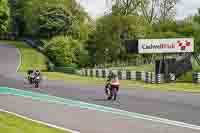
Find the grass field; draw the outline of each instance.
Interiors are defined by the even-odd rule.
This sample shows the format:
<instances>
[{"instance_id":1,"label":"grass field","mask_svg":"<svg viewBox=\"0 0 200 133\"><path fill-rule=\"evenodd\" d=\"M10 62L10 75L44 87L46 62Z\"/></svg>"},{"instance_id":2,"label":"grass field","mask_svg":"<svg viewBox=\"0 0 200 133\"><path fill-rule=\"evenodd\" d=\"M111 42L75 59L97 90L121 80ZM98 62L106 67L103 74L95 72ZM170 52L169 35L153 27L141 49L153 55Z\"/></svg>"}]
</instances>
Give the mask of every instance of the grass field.
<instances>
[{"instance_id":1,"label":"grass field","mask_svg":"<svg viewBox=\"0 0 200 133\"><path fill-rule=\"evenodd\" d=\"M112 67L109 69L122 70L127 70L136 71L140 71L153 72L154 70L154 65L152 64L148 64L146 65L137 66L123 67Z\"/></svg>"},{"instance_id":2,"label":"grass field","mask_svg":"<svg viewBox=\"0 0 200 133\"><path fill-rule=\"evenodd\" d=\"M143 82L137 81L121 81L121 88L134 89L136 88L153 89L165 91L169 91L194 92L200 92L200 85L187 82L182 82L166 84L159 84L161 85L153 84L147 84ZM33 65L30 64L34 64L35 67L39 68L46 69L47 67L45 63L46 58L40 53L39 53L35 50L26 46L25 45L24 43L20 42L8 42L6 41L7 44L16 45L20 50L22 54L22 66L20 67L20 71L22 72L27 70L28 69ZM44 72L43 75L44 75L50 80L63 80L67 82L83 84L84 85L99 85L103 86L105 84L105 80L103 79L89 77L85 77L74 75L67 74L56 72ZM128 69L134 70L138 70L138 71L142 69L142 67L134 68L136 67L129 67ZM191 73L189 73L183 78L187 78L188 80L188 82L191 78ZM148 65L143 67L143 71L145 67L145 69L151 69L153 68L152 64L151 66L149 66ZM198 67L195 68L198 69Z\"/></svg>"},{"instance_id":3,"label":"grass field","mask_svg":"<svg viewBox=\"0 0 200 133\"><path fill-rule=\"evenodd\" d=\"M0 113L0 132L3 133L71 133L69 132L63 131L58 129L47 127L47 126L32 122L18 117L7 113L1 112Z\"/></svg>"},{"instance_id":4,"label":"grass field","mask_svg":"<svg viewBox=\"0 0 200 133\"><path fill-rule=\"evenodd\" d=\"M6 44L16 46L18 48L19 48L21 54L21 58L22 64L19 69L18 71L21 72L25 72L29 69L33 69L36 68L40 70L45 71L47 70L47 63L46 65L47 58L42 54L36 51L36 50L29 47L23 42L9 41L1 41L0 44Z\"/></svg>"}]
</instances>

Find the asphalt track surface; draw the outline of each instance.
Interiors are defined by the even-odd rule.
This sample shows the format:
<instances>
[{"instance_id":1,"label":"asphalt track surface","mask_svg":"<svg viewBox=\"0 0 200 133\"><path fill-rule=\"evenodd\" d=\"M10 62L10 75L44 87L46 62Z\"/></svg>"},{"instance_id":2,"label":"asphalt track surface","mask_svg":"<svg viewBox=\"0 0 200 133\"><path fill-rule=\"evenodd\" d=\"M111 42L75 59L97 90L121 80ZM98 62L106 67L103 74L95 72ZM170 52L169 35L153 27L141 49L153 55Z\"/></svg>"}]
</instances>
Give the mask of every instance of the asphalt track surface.
<instances>
[{"instance_id":1,"label":"asphalt track surface","mask_svg":"<svg viewBox=\"0 0 200 133\"><path fill-rule=\"evenodd\" d=\"M167 92L163 92L151 90L138 89L130 90L121 90L119 98L116 102L112 101L106 101L103 90L103 86L92 86L90 85L84 86L72 83L65 83L61 81L43 81L40 89L35 89L24 83L23 78L15 74L13 74L17 67L18 62L16 61L19 59L15 48L11 47L4 47L0 47L0 62L1 60L0 69L0 86L7 86L9 87L33 91L51 95L70 99L82 101L124 110L131 112L135 112L147 115L149 115L187 123L196 125L200 125L200 95L198 94L185 93ZM34 101L30 99L26 99L21 97L0 95L0 108L29 116L34 119L42 120L68 128L77 129L82 132L93 133L103 132L108 133L115 132L120 133L122 130L124 133L141 132L148 132L152 133L161 132L165 132L169 133L174 132L184 132L191 133L200 131L191 130L179 127L173 126L137 119L122 118L119 116L109 113L104 113L96 111L86 110L82 110L77 108L73 109L62 105L51 104L43 102ZM56 112L56 116L52 114ZM11 51L13 53L8 55Z\"/></svg>"}]
</instances>

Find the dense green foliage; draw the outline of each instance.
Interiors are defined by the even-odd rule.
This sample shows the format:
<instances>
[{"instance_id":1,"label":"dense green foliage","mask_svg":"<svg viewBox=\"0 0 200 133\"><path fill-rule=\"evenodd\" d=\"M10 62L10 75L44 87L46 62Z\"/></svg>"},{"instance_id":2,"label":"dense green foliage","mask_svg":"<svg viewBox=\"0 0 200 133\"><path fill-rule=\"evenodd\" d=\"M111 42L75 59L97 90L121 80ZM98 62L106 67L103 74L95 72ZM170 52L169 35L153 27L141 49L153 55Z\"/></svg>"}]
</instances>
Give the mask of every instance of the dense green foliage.
<instances>
[{"instance_id":1,"label":"dense green foliage","mask_svg":"<svg viewBox=\"0 0 200 133\"><path fill-rule=\"evenodd\" d=\"M17 22L19 27L19 31L22 35L26 34L34 36L51 37L55 35L72 33L73 31L74 23L82 23L87 17L87 15L81 7L79 7L75 0L39 0L41 1L35 0L19 0L17 4L17 9L15 15L16 16L18 21Z\"/></svg>"},{"instance_id":2,"label":"dense green foliage","mask_svg":"<svg viewBox=\"0 0 200 133\"><path fill-rule=\"evenodd\" d=\"M71 38L61 36L55 37L48 42L45 46L45 52L50 59L51 60L56 64L54 65L61 66L65 66L68 64L76 64L85 65L83 64L87 62L87 52L83 49L81 44L78 40L74 40Z\"/></svg>"},{"instance_id":3,"label":"dense green foliage","mask_svg":"<svg viewBox=\"0 0 200 133\"><path fill-rule=\"evenodd\" d=\"M71 17L70 13L67 12L61 8L57 7L47 7L47 9L46 10L42 10L40 13L38 22L39 26L38 32L40 36L42 36L47 37L50 33L50 36L59 34L63 32L67 32L70 28L72 22L71 21Z\"/></svg>"},{"instance_id":4,"label":"dense green foliage","mask_svg":"<svg viewBox=\"0 0 200 133\"><path fill-rule=\"evenodd\" d=\"M117 0L113 5L112 12L109 13L99 18L94 21L89 17L84 8L79 5L76 0L17 0L17 4L12 4L12 14L10 12L7 0L0 0L0 31L7 31L9 27L9 22L14 22L20 36L30 35L44 42L45 52L50 59L58 66L64 66L72 64L78 65L82 67L89 66L93 66L96 64L101 64L121 62L134 62L134 60L148 59L152 58L148 55L138 55L126 53L124 42L128 39L151 38L166 38L189 37L195 37L195 49L198 53L200 49L200 10L195 16L191 16L181 21L175 20L174 16L175 10L174 10L177 0L160 0L159 4L156 0L141 0L137 1L133 0ZM10 16L15 18L10 19Z\"/></svg>"},{"instance_id":5,"label":"dense green foliage","mask_svg":"<svg viewBox=\"0 0 200 133\"><path fill-rule=\"evenodd\" d=\"M196 47L195 46L195 50L199 52L200 50L200 10L199 8L198 12L199 13L194 16L194 20L195 22L193 28L194 26L194 32L195 30L194 34Z\"/></svg>"},{"instance_id":6,"label":"dense green foliage","mask_svg":"<svg viewBox=\"0 0 200 133\"><path fill-rule=\"evenodd\" d=\"M142 17L134 16L107 16L100 18L97 22L96 26L96 30L94 32L90 41L93 43L88 44L90 49L90 52L94 52L93 50L94 46L96 51L95 56L93 55L95 59L95 63L112 62L117 60L120 58L122 59L126 57L126 53L124 49L123 40L127 39L131 39L144 38L148 33L151 29L149 25L146 23Z\"/></svg>"},{"instance_id":7,"label":"dense green foliage","mask_svg":"<svg viewBox=\"0 0 200 133\"><path fill-rule=\"evenodd\" d=\"M9 25L9 21L10 13L9 15L10 12L8 4L8 0L0 0L0 32L4 32L8 31Z\"/></svg>"}]
</instances>

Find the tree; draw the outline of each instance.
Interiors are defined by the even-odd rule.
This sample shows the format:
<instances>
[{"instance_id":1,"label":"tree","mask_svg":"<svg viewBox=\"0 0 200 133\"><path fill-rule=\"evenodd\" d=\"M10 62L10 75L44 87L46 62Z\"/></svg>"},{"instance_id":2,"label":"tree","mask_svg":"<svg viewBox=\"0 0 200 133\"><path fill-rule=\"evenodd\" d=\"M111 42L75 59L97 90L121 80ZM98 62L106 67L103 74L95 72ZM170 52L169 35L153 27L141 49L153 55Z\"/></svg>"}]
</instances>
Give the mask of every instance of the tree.
<instances>
[{"instance_id":1,"label":"tree","mask_svg":"<svg viewBox=\"0 0 200 133\"><path fill-rule=\"evenodd\" d=\"M167 20L169 21L162 22L158 22L153 24L153 31L150 35L150 37L155 38L169 38L186 37L192 37L194 33L193 24L188 21L179 21Z\"/></svg>"},{"instance_id":2,"label":"tree","mask_svg":"<svg viewBox=\"0 0 200 133\"><path fill-rule=\"evenodd\" d=\"M158 15L156 9L159 5L159 1L157 0L142 0L140 6L141 6L141 10L142 14L145 18L149 24L153 24L152 23L156 18Z\"/></svg>"},{"instance_id":3,"label":"tree","mask_svg":"<svg viewBox=\"0 0 200 133\"><path fill-rule=\"evenodd\" d=\"M38 28L38 32L40 36L42 36L47 37L50 33L50 36L57 35L62 33L66 33L70 29L72 22L72 18L70 13L62 9L64 8L58 7L48 7L44 10L41 10L38 20L39 27Z\"/></svg>"},{"instance_id":4,"label":"tree","mask_svg":"<svg viewBox=\"0 0 200 133\"><path fill-rule=\"evenodd\" d=\"M9 21L10 13L8 5L8 1L6 0L0 0L0 30L1 32L5 32L8 31L9 25Z\"/></svg>"},{"instance_id":5,"label":"tree","mask_svg":"<svg viewBox=\"0 0 200 133\"><path fill-rule=\"evenodd\" d=\"M156 21L165 22L173 18L175 14L175 7L177 3L180 0L141 0L141 10L142 14L145 18L149 24L151 24L155 22Z\"/></svg>"},{"instance_id":6,"label":"tree","mask_svg":"<svg viewBox=\"0 0 200 133\"><path fill-rule=\"evenodd\" d=\"M141 0L113 0L113 4L114 3L112 7L112 14L115 15L121 15L123 16L134 15L138 14L138 10L137 10L141 2Z\"/></svg>"},{"instance_id":7,"label":"tree","mask_svg":"<svg viewBox=\"0 0 200 133\"><path fill-rule=\"evenodd\" d=\"M165 21L170 19L174 17L176 12L175 9L176 5L179 0L160 0L160 10L159 8L160 15L160 19L159 20L163 22L165 22Z\"/></svg>"},{"instance_id":8,"label":"tree","mask_svg":"<svg viewBox=\"0 0 200 133\"><path fill-rule=\"evenodd\" d=\"M19 27L22 27L23 24L23 28L19 29L26 34L35 35L40 35L40 32L42 32L42 35L46 37L49 32L55 31L56 36L57 35L61 34L61 32L68 33L70 33L69 34L73 32L74 23L83 23L87 17L87 13L85 13L83 9L79 6L78 5L75 0L43 0L38 2L38 0L18 0L17 5L16 15L18 20L20 20ZM24 31L22 30L25 29Z\"/></svg>"},{"instance_id":9,"label":"tree","mask_svg":"<svg viewBox=\"0 0 200 133\"><path fill-rule=\"evenodd\" d=\"M200 24L200 9L199 7L198 12L194 17L194 21Z\"/></svg>"},{"instance_id":10,"label":"tree","mask_svg":"<svg viewBox=\"0 0 200 133\"><path fill-rule=\"evenodd\" d=\"M195 22L193 26L194 26L194 29L195 33L194 31L195 45L195 50L196 52L200 52L200 9L199 7L198 12L194 17L194 22Z\"/></svg>"},{"instance_id":11,"label":"tree","mask_svg":"<svg viewBox=\"0 0 200 133\"><path fill-rule=\"evenodd\" d=\"M142 17L134 16L114 16L110 15L112 16L105 16L101 18L97 21L96 28L96 30L94 31L92 39L90 44L91 50L95 49L96 53L93 53L96 63L101 64L101 63L119 61L120 57L122 61L126 56L125 48L123 44L123 39L134 39L143 38L147 35L150 28L148 24L146 22ZM92 52L94 51L89 51Z\"/></svg>"}]
</instances>

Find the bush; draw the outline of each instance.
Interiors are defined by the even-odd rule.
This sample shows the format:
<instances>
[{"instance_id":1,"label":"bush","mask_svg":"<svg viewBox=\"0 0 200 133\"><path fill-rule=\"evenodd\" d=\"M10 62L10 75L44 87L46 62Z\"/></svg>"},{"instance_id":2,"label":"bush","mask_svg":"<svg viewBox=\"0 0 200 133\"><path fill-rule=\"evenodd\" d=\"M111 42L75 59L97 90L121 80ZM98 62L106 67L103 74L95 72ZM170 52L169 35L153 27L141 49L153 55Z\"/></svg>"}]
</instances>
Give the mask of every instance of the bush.
<instances>
[{"instance_id":1,"label":"bush","mask_svg":"<svg viewBox=\"0 0 200 133\"><path fill-rule=\"evenodd\" d=\"M55 69L55 71L64 73L75 74L77 69L73 67L55 67L54 71Z\"/></svg>"},{"instance_id":2,"label":"bush","mask_svg":"<svg viewBox=\"0 0 200 133\"><path fill-rule=\"evenodd\" d=\"M70 43L69 39L64 37L56 37L54 38L48 42L47 43L45 46L45 53L56 66L62 66L66 64L71 64L73 60L73 54L71 50Z\"/></svg>"},{"instance_id":3,"label":"bush","mask_svg":"<svg viewBox=\"0 0 200 133\"><path fill-rule=\"evenodd\" d=\"M45 53L54 64L59 67L68 67L77 68L79 64L79 66L85 65L88 61L88 56L87 51L85 51L81 43L78 41L68 37L58 36L59 37L55 37L51 40L45 44L44 49Z\"/></svg>"}]
</instances>

